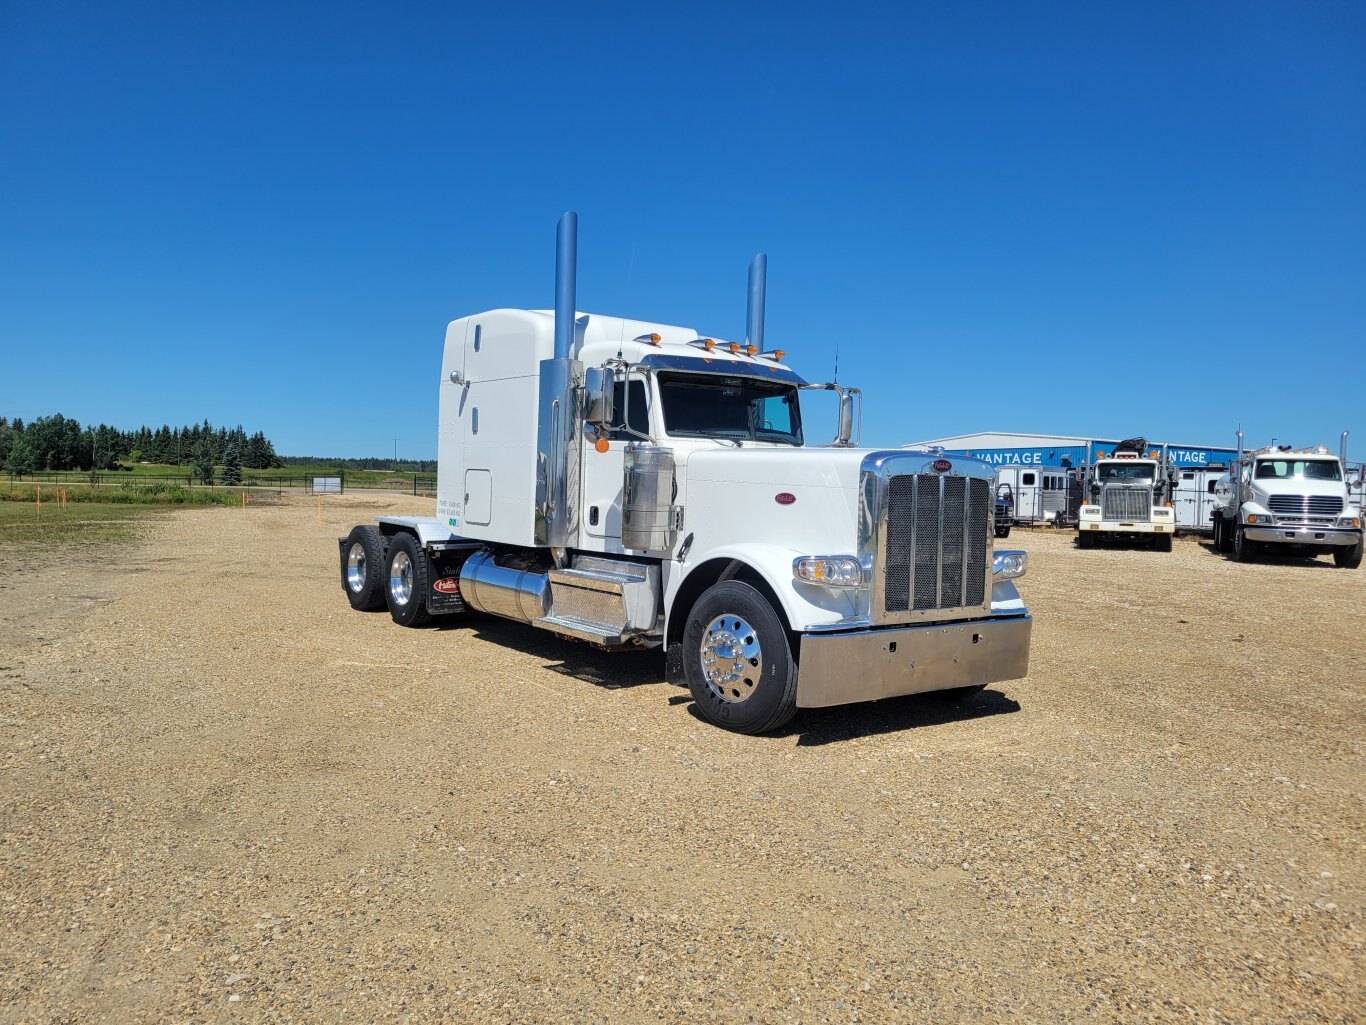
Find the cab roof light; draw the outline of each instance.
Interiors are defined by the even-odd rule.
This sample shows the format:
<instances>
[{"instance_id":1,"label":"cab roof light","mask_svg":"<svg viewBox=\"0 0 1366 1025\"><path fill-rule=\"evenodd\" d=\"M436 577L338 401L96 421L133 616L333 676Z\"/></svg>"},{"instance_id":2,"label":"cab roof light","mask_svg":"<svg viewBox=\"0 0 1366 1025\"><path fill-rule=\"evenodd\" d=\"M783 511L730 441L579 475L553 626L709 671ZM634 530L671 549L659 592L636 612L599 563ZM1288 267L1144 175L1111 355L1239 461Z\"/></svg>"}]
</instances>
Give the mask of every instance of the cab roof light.
<instances>
[{"instance_id":1,"label":"cab roof light","mask_svg":"<svg viewBox=\"0 0 1366 1025\"><path fill-rule=\"evenodd\" d=\"M758 351L757 347L753 345L747 345L745 349L746 354L750 356L754 356Z\"/></svg>"},{"instance_id":2,"label":"cab roof light","mask_svg":"<svg viewBox=\"0 0 1366 1025\"><path fill-rule=\"evenodd\" d=\"M652 346L659 347L662 341L662 336L654 332L639 336L634 340L638 342L651 344Z\"/></svg>"},{"instance_id":3,"label":"cab roof light","mask_svg":"<svg viewBox=\"0 0 1366 1025\"><path fill-rule=\"evenodd\" d=\"M729 351L733 354L738 354L741 350L741 345L736 342L732 342L728 344Z\"/></svg>"},{"instance_id":4,"label":"cab roof light","mask_svg":"<svg viewBox=\"0 0 1366 1025\"><path fill-rule=\"evenodd\" d=\"M711 351L715 348L716 344L714 340L710 338L700 338L688 343L691 345L705 349L707 351Z\"/></svg>"},{"instance_id":5,"label":"cab roof light","mask_svg":"<svg viewBox=\"0 0 1366 1025\"><path fill-rule=\"evenodd\" d=\"M768 358L775 361L779 361L785 356L785 351L781 349L775 349L760 353L760 357Z\"/></svg>"}]
</instances>

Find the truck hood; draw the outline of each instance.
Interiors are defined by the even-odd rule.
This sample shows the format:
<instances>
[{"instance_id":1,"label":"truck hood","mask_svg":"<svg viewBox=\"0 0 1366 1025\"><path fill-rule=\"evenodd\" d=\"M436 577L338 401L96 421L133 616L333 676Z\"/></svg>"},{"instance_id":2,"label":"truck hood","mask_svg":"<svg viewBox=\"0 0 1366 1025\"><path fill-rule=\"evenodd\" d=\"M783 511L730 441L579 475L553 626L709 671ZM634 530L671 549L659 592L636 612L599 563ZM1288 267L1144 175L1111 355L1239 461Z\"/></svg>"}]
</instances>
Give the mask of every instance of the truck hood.
<instances>
[{"instance_id":1,"label":"truck hood","mask_svg":"<svg viewBox=\"0 0 1366 1025\"><path fill-rule=\"evenodd\" d=\"M768 486L784 485L852 489L859 485L862 470L894 467L897 473L949 473L994 480L994 468L980 459L912 449L750 446L739 447L720 446L675 451L676 463L686 466L688 480L741 483Z\"/></svg>"},{"instance_id":2,"label":"truck hood","mask_svg":"<svg viewBox=\"0 0 1366 1025\"><path fill-rule=\"evenodd\" d=\"M817 487L851 489L858 487L860 471L864 458L874 450L846 448L806 448L763 446L721 446L676 453L676 461L686 466L689 481L728 482L779 487Z\"/></svg>"},{"instance_id":3,"label":"truck hood","mask_svg":"<svg viewBox=\"0 0 1366 1025\"><path fill-rule=\"evenodd\" d=\"M1270 479L1254 480L1250 482L1250 489L1254 494L1267 497L1276 495L1335 496L1350 501L1344 482L1293 478L1291 479Z\"/></svg>"}]
</instances>

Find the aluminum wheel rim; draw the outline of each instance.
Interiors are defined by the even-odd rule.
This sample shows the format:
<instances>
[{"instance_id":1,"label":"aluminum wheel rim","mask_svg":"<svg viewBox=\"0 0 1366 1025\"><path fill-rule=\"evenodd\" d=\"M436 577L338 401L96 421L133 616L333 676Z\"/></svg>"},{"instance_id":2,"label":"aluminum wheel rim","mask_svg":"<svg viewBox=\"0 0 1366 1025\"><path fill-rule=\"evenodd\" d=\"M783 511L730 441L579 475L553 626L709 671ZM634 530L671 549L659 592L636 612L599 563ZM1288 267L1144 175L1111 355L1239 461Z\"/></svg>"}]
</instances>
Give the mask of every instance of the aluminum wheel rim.
<instances>
[{"instance_id":1,"label":"aluminum wheel rim","mask_svg":"<svg viewBox=\"0 0 1366 1025\"><path fill-rule=\"evenodd\" d=\"M367 562L363 546L359 543L355 543L350 548L347 559L347 586L354 593L359 593L365 584L367 569Z\"/></svg>"},{"instance_id":2,"label":"aluminum wheel rim","mask_svg":"<svg viewBox=\"0 0 1366 1025\"><path fill-rule=\"evenodd\" d=\"M398 551L394 555L390 565L390 572L389 581L390 593L396 605L402 606L408 603L412 594L412 562L406 552Z\"/></svg>"},{"instance_id":3,"label":"aluminum wheel rim","mask_svg":"<svg viewBox=\"0 0 1366 1025\"><path fill-rule=\"evenodd\" d=\"M737 704L748 700L755 692L762 677L763 666L762 651L757 632L743 618L729 614L715 618L705 630L700 644L699 657L703 675L712 694L724 702Z\"/></svg>"}]
</instances>

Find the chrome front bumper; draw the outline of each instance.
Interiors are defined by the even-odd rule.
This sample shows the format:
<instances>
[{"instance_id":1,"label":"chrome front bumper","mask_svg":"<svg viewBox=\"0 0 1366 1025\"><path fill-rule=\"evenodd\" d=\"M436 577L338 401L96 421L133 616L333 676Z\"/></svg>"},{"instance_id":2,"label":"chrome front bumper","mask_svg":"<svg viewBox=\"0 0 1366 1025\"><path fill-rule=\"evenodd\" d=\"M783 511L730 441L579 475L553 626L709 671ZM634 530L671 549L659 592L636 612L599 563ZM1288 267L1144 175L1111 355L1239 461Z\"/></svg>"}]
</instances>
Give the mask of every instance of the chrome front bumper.
<instances>
[{"instance_id":1,"label":"chrome front bumper","mask_svg":"<svg viewBox=\"0 0 1366 1025\"><path fill-rule=\"evenodd\" d=\"M1349 528L1302 526L1289 526L1244 527L1244 533L1248 540L1272 543L1290 543L1333 546L1353 546L1363 537L1360 531Z\"/></svg>"},{"instance_id":2,"label":"chrome front bumper","mask_svg":"<svg viewBox=\"0 0 1366 1025\"><path fill-rule=\"evenodd\" d=\"M1016 679L1027 675L1032 616L1026 615L946 625L870 629L832 634L807 634L802 637L797 702L798 707L823 707Z\"/></svg>"}]
</instances>

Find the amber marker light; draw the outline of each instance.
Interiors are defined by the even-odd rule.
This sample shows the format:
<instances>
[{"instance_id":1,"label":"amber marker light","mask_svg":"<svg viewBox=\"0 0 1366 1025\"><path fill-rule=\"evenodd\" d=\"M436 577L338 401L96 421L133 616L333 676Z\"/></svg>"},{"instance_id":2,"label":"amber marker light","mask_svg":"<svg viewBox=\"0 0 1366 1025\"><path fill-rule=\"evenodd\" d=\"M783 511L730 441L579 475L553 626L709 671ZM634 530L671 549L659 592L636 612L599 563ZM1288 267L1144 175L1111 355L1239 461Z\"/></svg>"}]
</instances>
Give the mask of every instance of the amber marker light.
<instances>
[{"instance_id":1,"label":"amber marker light","mask_svg":"<svg viewBox=\"0 0 1366 1025\"><path fill-rule=\"evenodd\" d=\"M750 345L745 348L746 354L750 356L754 356L758 351L756 346Z\"/></svg>"},{"instance_id":2,"label":"amber marker light","mask_svg":"<svg viewBox=\"0 0 1366 1025\"><path fill-rule=\"evenodd\" d=\"M610 449L610 444L606 438L599 438L595 443L595 448L598 453L607 453Z\"/></svg>"},{"instance_id":3,"label":"amber marker light","mask_svg":"<svg viewBox=\"0 0 1366 1025\"><path fill-rule=\"evenodd\" d=\"M737 342L732 342L728 344L729 351L733 354L737 354L741 351L741 346Z\"/></svg>"}]
</instances>

